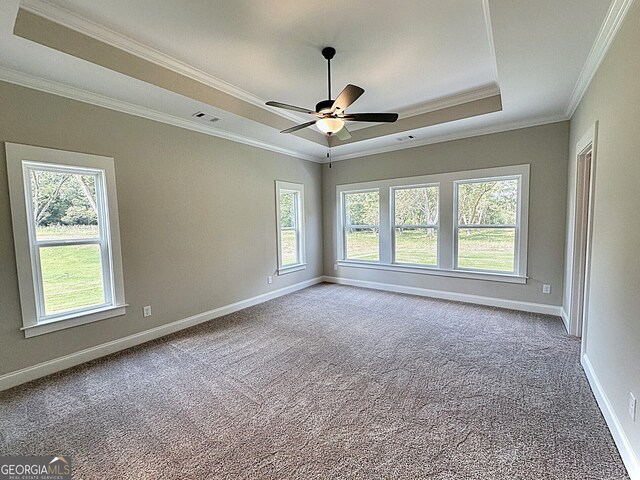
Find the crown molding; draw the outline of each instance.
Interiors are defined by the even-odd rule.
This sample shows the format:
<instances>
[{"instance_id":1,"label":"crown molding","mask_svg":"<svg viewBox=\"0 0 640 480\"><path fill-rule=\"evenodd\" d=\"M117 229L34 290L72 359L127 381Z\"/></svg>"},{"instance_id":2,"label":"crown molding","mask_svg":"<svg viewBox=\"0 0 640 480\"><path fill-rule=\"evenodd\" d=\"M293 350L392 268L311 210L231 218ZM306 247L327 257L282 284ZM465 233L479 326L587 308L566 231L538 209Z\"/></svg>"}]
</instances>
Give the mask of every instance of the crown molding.
<instances>
[{"instance_id":1,"label":"crown molding","mask_svg":"<svg viewBox=\"0 0 640 480\"><path fill-rule=\"evenodd\" d=\"M449 134L423 138L416 141L397 144L393 144L343 155L331 155L331 163L356 158L423 146L491 134L554 123L570 120L568 116L564 114L553 115L533 118L520 121L509 122L466 130ZM325 159L318 161L321 163L330 163Z\"/></svg>"},{"instance_id":2,"label":"crown molding","mask_svg":"<svg viewBox=\"0 0 640 480\"><path fill-rule=\"evenodd\" d=\"M208 86L214 88L241 100L292 121L299 123L303 122L307 119L288 111L268 108L265 104L265 100L188 64L150 47L127 36L110 29L66 9L45 0L22 0L19 7L39 16L107 44Z\"/></svg>"},{"instance_id":3,"label":"crown molding","mask_svg":"<svg viewBox=\"0 0 640 480\"><path fill-rule=\"evenodd\" d=\"M625 17L634 0L613 0L603 24L582 68L567 105L565 112L568 117L572 117L590 84L594 76L607 53L609 48L622 24Z\"/></svg>"},{"instance_id":4,"label":"crown molding","mask_svg":"<svg viewBox=\"0 0 640 480\"><path fill-rule=\"evenodd\" d=\"M197 122L143 107L85 90L63 84L47 79L0 66L0 81L10 83L74 100L147 119L189 130L271 151L300 159L321 163L321 159L240 135L197 123Z\"/></svg>"},{"instance_id":5,"label":"crown molding","mask_svg":"<svg viewBox=\"0 0 640 480\"><path fill-rule=\"evenodd\" d=\"M490 11L489 0L482 0L483 11L488 42L489 42L489 47L493 70L494 76L494 81L497 86L500 85L498 72L497 61L494 38Z\"/></svg>"},{"instance_id":6,"label":"crown molding","mask_svg":"<svg viewBox=\"0 0 640 480\"><path fill-rule=\"evenodd\" d=\"M414 116L475 101L498 95L501 93L498 85L492 85L456 94L419 105L398 111L401 118L405 118Z\"/></svg>"},{"instance_id":7,"label":"crown molding","mask_svg":"<svg viewBox=\"0 0 640 480\"><path fill-rule=\"evenodd\" d=\"M273 145L247 137L200 124L194 121L139 106L99 94L63 84L47 79L0 66L0 80L9 83L120 112L216 137L221 138L289 156L317 163L330 163L324 158L320 158ZM350 154L331 156L331 162L334 162L410 148L513 130L569 120L567 115L553 115L533 119L478 128L450 134L421 139L415 142L388 145L381 147L364 150Z\"/></svg>"}]
</instances>

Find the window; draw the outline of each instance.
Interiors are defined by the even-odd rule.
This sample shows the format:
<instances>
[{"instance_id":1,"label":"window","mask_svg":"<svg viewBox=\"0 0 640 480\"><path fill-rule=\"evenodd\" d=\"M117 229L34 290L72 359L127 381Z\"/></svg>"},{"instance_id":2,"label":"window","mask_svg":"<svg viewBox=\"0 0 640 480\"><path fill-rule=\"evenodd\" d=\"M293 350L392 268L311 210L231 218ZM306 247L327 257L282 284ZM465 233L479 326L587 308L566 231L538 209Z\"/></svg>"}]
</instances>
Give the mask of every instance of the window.
<instances>
[{"instance_id":1,"label":"window","mask_svg":"<svg viewBox=\"0 0 640 480\"><path fill-rule=\"evenodd\" d=\"M516 269L516 242L518 217L519 178L499 178L488 180L473 180L456 182L456 208L457 212L456 233L456 268L462 269L492 271L513 273Z\"/></svg>"},{"instance_id":2,"label":"window","mask_svg":"<svg viewBox=\"0 0 640 480\"><path fill-rule=\"evenodd\" d=\"M438 186L419 186L409 187L393 188L394 234L394 263L398 263L433 266L437 266L438 262Z\"/></svg>"},{"instance_id":3,"label":"window","mask_svg":"<svg viewBox=\"0 0 640 480\"><path fill-rule=\"evenodd\" d=\"M379 193L376 189L371 191L349 192L343 192L344 216L343 243L344 247L344 258L348 260L378 262L379 258Z\"/></svg>"},{"instance_id":4,"label":"window","mask_svg":"<svg viewBox=\"0 0 640 480\"><path fill-rule=\"evenodd\" d=\"M341 185L336 186L337 218L337 263L345 267L384 270L417 274L470 278L513 283L526 283L529 170L529 165L510 166Z\"/></svg>"},{"instance_id":5,"label":"window","mask_svg":"<svg viewBox=\"0 0 640 480\"><path fill-rule=\"evenodd\" d=\"M304 215L304 186L300 184L276 181L277 211L277 223L278 273L282 274L300 270L305 268Z\"/></svg>"},{"instance_id":6,"label":"window","mask_svg":"<svg viewBox=\"0 0 640 480\"><path fill-rule=\"evenodd\" d=\"M23 330L28 337L123 314L125 309L115 191L114 159L109 158L14 144L6 144L11 205L23 320Z\"/></svg>"}]
</instances>

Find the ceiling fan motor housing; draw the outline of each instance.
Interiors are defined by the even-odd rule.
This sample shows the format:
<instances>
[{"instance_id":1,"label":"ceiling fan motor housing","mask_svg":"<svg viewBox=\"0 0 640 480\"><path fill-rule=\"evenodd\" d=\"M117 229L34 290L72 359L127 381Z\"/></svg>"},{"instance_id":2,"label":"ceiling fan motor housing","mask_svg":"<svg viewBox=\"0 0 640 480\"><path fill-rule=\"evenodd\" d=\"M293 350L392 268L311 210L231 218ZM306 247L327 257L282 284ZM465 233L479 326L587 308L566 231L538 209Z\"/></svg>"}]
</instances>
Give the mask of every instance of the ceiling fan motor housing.
<instances>
[{"instance_id":1,"label":"ceiling fan motor housing","mask_svg":"<svg viewBox=\"0 0 640 480\"><path fill-rule=\"evenodd\" d=\"M330 100L325 100L318 103L317 102L316 108L316 112L319 113L328 113L330 112L334 102L334 100L328 99Z\"/></svg>"}]
</instances>

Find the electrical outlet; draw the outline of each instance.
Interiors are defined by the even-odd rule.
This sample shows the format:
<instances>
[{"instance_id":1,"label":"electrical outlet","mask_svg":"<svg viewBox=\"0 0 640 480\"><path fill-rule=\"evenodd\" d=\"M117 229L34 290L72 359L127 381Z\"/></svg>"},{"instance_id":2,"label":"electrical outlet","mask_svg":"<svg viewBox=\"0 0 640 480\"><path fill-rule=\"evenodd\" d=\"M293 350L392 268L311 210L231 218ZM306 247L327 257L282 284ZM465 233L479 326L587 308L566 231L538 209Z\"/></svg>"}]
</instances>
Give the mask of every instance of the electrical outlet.
<instances>
[{"instance_id":1,"label":"electrical outlet","mask_svg":"<svg viewBox=\"0 0 640 480\"><path fill-rule=\"evenodd\" d=\"M148 317L152 315L152 312L150 304L149 306L144 306L143 309L143 315L144 317Z\"/></svg>"},{"instance_id":2,"label":"electrical outlet","mask_svg":"<svg viewBox=\"0 0 640 480\"><path fill-rule=\"evenodd\" d=\"M267 282L268 284L272 284L273 280L273 277L272 276L268 276L267 278Z\"/></svg>"},{"instance_id":3,"label":"electrical outlet","mask_svg":"<svg viewBox=\"0 0 640 480\"><path fill-rule=\"evenodd\" d=\"M636 420L636 399L634 395L630 391L629 398L629 402L628 406L629 414L631 418L632 422Z\"/></svg>"},{"instance_id":4,"label":"electrical outlet","mask_svg":"<svg viewBox=\"0 0 640 480\"><path fill-rule=\"evenodd\" d=\"M337 271L338 269L338 264L336 263L334 263L334 271Z\"/></svg>"},{"instance_id":5,"label":"electrical outlet","mask_svg":"<svg viewBox=\"0 0 640 480\"><path fill-rule=\"evenodd\" d=\"M542 289L542 293L545 294L550 294L551 292L551 285L547 284L543 284Z\"/></svg>"}]
</instances>

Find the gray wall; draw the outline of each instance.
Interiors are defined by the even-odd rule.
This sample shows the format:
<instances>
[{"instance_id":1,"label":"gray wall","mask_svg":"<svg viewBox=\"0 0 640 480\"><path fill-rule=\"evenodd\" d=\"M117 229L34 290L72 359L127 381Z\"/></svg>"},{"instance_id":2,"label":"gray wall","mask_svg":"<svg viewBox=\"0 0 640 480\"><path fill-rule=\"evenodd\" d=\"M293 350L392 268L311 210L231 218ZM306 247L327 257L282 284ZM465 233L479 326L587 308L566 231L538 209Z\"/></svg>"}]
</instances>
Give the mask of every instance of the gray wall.
<instances>
[{"instance_id":1,"label":"gray wall","mask_svg":"<svg viewBox=\"0 0 640 480\"><path fill-rule=\"evenodd\" d=\"M332 168L322 167L324 235L324 271L328 275L400 285L561 306L563 290L567 164L569 126L567 122L546 125L402 150L334 163ZM526 285L406 273L369 270L342 266L335 273L333 267L336 257L336 185L368 181L503 166L516 164L531 164L528 269L530 279ZM552 295L542 295L542 283L552 284Z\"/></svg>"},{"instance_id":2,"label":"gray wall","mask_svg":"<svg viewBox=\"0 0 640 480\"><path fill-rule=\"evenodd\" d=\"M0 142L13 142L115 157L126 301L130 304L127 315L28 339L23 337L11 222L4 145L0 149L0 375L135 333L322 275L321 166L313 163L4 83L0 83ZM265 278L276 270L275 179L305 183L307 270L278 277L268 286ZM142 306L151 304L154 316L142 318Z\"/></svg>"},{"instance_id":3,"label":"gray wall","mask_svg":"<svg viewBox=\"0 0 640 480\"><path fill-rule=\"evenodd\" d=\"M640 179L640 57L638 50L640 43L640 3L634 2L622 26L571 121L569 193L569 211L573 210L576 170L576 144L593 124L598 120L597 149L595 163L595 181L590 282L586 329L586 354L601 385L626 435L635 449L635 456L640 460L640 418L633 424L626 409L630 391L640 400L640 257L637 251L640 241L640 223L637 218L640 207L639 185ZM570 253L573 239L573 217L568 220L567 249ZM569 281L571 264L567 262L567 272Z\"/></svg>"}]
</instances>

